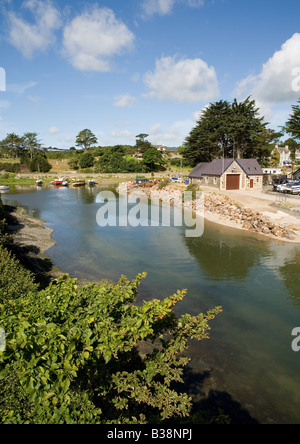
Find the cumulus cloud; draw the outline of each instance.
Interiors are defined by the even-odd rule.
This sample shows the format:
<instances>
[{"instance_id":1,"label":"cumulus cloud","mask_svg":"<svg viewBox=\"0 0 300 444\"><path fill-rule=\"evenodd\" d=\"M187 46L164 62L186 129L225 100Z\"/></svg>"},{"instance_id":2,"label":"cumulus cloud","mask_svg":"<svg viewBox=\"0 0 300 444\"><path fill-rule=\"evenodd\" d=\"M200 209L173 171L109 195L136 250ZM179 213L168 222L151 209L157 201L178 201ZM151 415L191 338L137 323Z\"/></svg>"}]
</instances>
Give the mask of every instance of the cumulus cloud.
<instances>
[{"instance_id":1,"label":"cumulus cloud","mask_svg":"<svg viewBox=\"0 0 300 444\"><path fill-rule=\"evenodd\" d=\"M187 135L191 130L194 124L193 119L182 120L173 122L169 124L163 124L159 123L152 125L149 129L149 141L154 145L158 145L163 144L170 147L175 146L179 146L183 144L185 139Z\"/></svg>"},{"instance_id":2,"label":"cumulus cloud","mask_svg":"<svg viewBox=\"0 0 300 444\"><path fill-rule=\"evenodd\" d=\"M26 0L22 5L21 9L28 10L32 13L33 19L33 23L28 22L19 15L14 12L8 12L8 19L9 27L8 34L8 38L11 44L17 48L26 58L31 59L37 51L46 51L50 45L52 45L55 40L55 31L59 29L62 24L59 11L55 7L50 0L43 1L39 0Z\"/></svg>"},{"instance_id":3,"label":"cumulus cloud","mask_svg":"<svg viewBox=\"0 0 300 444\"><path fill-rule=\"evenodd\" d=\"M299 91L294 87L298 71L297 70L300 66L300 33L296 33L282 45L281 49L275 52L273 56L263 65L261 73L257 75L252 74L246 78L239 82L235 91L236 95L240 97L251 94L258 102L264 103L272 106L291 102L299 98Z\"/></svg>"},{"instance_id":4,"label":"cumulus cloud","mask_svg":"<svg viewBox=\"0 0 300 444\"><path fill-rule=\"evenodd\" d=\"M60 129L54 126L53 126L49 128L48 133L52 135L54 135L60 133L61 131Z\"/></svg>"},{"instance_id":5,"label":"cumulus cloud","mask_svg":"<svg viewBox=\"0 0 300 444\"><path fill-rule=\"evenodd\" d=\"M200 101L210 101L216 99L219 94L217 75L214 67L209 67L202 59L182 59L177 61L175 57L163 57L156 61L156 67L155 71L146 73L144 77L144 82L149 90L147 96L171 102L188 103Z\"/></svg>"},{"instance_id":6,"label":"cumulus cloud","mask_svg":"<svg viewBox=\"0 0 300 444\"><path fill-rule=\"evenodd\" d=\"M200 7L204 5L204 0L144 0L142 4L142 12L144 18L148 18L156 14L161 15L166 15L171 14L176 3L181 3L186 6L193 7Z\"/></svg>"},{"instance_id":7,"label":"cumulus cloud","mask_svg":"<svg viewBox=\"0 0 300 444\"><path fill-rule=\"evenodd\" d=\"M155 14L164 15L169 14L172 10L176 0L145 0L142 5L142 9L145 16L147 17L151 16Z\"/></svg>"},{"instance_id":8,"label":"cumulus cloud","mask_svg":"<svg viewBox=\"0 0 300 444\"><path fill-rule=\"evenodd\" d=\"M117 19L112 9L95 7L91 12L85 12L73 19L64 29L64 41L63 39L64 52L74 68L83 71L89 71L106 72L111 70L111 62L113 57L131 49L135 38L134 35L122 21Z\"/></svg>"},{"instance_id":9,"label":"cumulus cloud","mask_svg":"<svg viewBox=\"0 0 300 444\"><path fill-rule=\"evenodd\" d=\"M135 105L136 101L136 98L130 95L125 94L120 96L115 99L114 106L117 107L125 108L126 107L131 108Z\"/></svg>"},{"instance_id":10,"label":"cumulus cloud","mask_svg":"<svg viewBox=\"0 0 300 444\"><path fill-rule=\"evenodd\" d=\"M34 81L30 81L28 82L16 84L10 84L7 86L7 90L10 92L16 93L16 94L20 95L24 93L28 90L36 86L38 83Z\"/></svg>"}]
</instances>

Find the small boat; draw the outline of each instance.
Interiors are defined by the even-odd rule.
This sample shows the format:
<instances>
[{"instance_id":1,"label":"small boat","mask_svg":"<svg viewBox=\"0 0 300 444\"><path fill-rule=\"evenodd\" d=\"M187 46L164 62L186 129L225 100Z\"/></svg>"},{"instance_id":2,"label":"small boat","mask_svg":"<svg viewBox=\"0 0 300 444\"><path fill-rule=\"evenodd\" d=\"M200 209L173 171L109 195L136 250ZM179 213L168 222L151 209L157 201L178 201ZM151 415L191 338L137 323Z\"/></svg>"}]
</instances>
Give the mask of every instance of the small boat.
<instances>
[{"instance_id":1,"label":"small boat","mask_svg":"<svg viewBox=\"0 0 300 444\"><path fill-rule=\"evenodd\" d=\"M94 186L98 184L98 182L94 179L90 180L88 182L89 187L90 186Z\"/></svg>"},{"instance_id":2,"label":"small boat","mask_svg":"<svg viewBox=\"0 0 300 444\"><path fill-rule=\"evenodd\" d=\"M43 181L40 179L36 181L36 185L38 185L39 186L43 184Z\"/></svg>"},{"instance_id":3,"label":"small boat","mask_svg":"<svg viewBox=\"0 0 300 444\"><path fill-rule=\"evenodd\" d=\"M10 189L10 187L8 186L0 186L0 191L9 191Z\"/></svg>"},{"instance_id":4,"label":"small boat","mask_svg":"<svg viewBox=\"0 0 300 444\"><path fill-rule=\"evenodd\" d=\"M78 180L72 183L73 188L74 187L80 187L85 186L86 182L83 180Z\"/></svg>"},{"instance_id":5,"label":"small boat","mask_svg":"<svg viewBox=\"0 0 300 444\"><path fill-rule=\"evenodd\" d=\"M62 184L62 186L66 187L70 184L69 183L68 181L64 181Z\"/></svg>"},{"instance_id":6,"label":"small boat","mask_svg":"<svg viewBox=\"0 0 300 444\"><path fill-rule=\"evenodd\" d=\"M62 186L65 181L66 183L67 179L65 178L60 178L57 180L55 180L51 183L55 186Z\"/></svg>"}]
</instances>

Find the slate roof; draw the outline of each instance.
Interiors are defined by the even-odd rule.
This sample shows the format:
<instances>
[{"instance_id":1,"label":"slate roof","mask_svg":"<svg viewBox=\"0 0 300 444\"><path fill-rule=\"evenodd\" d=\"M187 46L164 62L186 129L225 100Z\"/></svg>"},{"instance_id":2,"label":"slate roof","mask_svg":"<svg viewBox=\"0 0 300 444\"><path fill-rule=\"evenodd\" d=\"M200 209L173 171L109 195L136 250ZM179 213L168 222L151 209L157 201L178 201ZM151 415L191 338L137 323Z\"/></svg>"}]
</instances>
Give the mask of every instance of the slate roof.
<instances>
[{"instance_id":1,"label":"slate roof","mask_svg":"<svg viewBox=\"0 0 300 444\"><path fill-rule=\"evenodd\" d=\"M255 159L216 159L209 163L202 163L198 164L194 170L190 173L189 178L201 178L204 176L222 176L234 161L236 161L248 176L254 175L256 176L264 174L257 160Z\"/></svg>"}]
</instances>

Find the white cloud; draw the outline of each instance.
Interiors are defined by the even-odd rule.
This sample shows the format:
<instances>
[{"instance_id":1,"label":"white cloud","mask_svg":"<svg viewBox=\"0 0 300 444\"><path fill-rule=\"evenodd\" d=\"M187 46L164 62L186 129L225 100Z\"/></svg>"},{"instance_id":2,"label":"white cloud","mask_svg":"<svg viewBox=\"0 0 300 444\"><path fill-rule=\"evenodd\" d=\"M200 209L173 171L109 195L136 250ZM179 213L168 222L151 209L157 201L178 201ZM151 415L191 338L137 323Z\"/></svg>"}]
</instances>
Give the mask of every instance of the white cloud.
<instances>
[{"instance_id":1,"label":"white cloud","mask_svg":"<svg viewBox=\"0 0 300 444\"><path fill-rule=\"evenodd\" d=\"M171 14L176 3L181 3L190 7L200 7L204 5L204 0L144 0L142 4L142 8L143 18L147 18L151 17L156 14L161 15L166 15Z\"/></svg>"},{"instance_id":2,"label":"white cloud","mask_svg":"<svg viewBox=\"0 0 300 444\"><path fill-rule=\"evenodd\" d=\"M17 94L20 95L26 92L27 90L32 88L36 86L38 83L33 81L29 81L29 82L17 84L8 84L7 89L8 92L12 92Z\"/></svg>"},{"instance_id":3,"label":"white cloud","mask_svg":"<svg viewBox=\"0 0 300 444\"><path fill-rule=\"evenodd\" d=\"M75 18L65 27L64 34L64 52L66 56L70 61L74 68L84 71L106 72L111 70L111 59L115 56L120 54L132 48L135 36L122 21L117 19L111 9L95 7L91 12L85 12Z\"/></svg>"},{"instance_id":4,"label":"white cloud","mask_svg":"<svg viewBox=\"0 0 300 444\"><path fill-rule=\"evenodd\" d=\"M122 95L116 98L114 104L115 107L126 107L131 108L135 105L136 101L136 98L130 95L125 95Z\"/></svg>"},{"instance_id":5,"label":"white cloud","mask_svg":"<svg viewBox=\"0 0 300 444\"><path fill-rule=\"evenodd\" d=\"M177 62L175 57L163 57L156 61L156 67L155 72L147 72L144 77L144 82L150 91L147 96L171 102L188 103L200 101L210 101L215 99L219 96L218 82L216 73L214 67L209 67L202 59L182 59Z\"/></svg>"},{"instance_id":6,"label":"white cloud","mask_svg":"<svg viewBox=\"0 0 300 444\"><path fill-rule=\"evenodd\" d=\"M194 125L193 119L188 119L180 121L175 121L169 125L158 123L149 128L149 141L154 145L158 145L163 144L170 147L175 146L181 146Z\"/></svg>"},{"instance_id":7,"label":"white cloud","mask_svg":"<svg viewBox=\"0 0 300 444\"><path fill-rule=\"evenodd\" d=\"M30 23L14 12L8 12L9 30L9 36L8 36L10 43L18 49L26 58L31 59L36 51L45 51L55 40L55 31L61 27L60 13L54 6L50 0L43 1L39 0L26 0L22 5L23 8L29 10L32 14L34 19L34 23Z\"/></svg>"},{"instance_id":8,"label":"white cloud","mask_svg":"<svg viewBox=\"0 0 300 444\"><path fill-rule=\"evenodd\" d=\"M48 133L52 135L54 135L60 133L61 131L60 129L54 126L53 125L50 129L49 127Z\"/></svg>"},{"instance_id":9,"label":"white cloud","mask_svg":"<svg viewBox=\"0 0 300 444\"><path fill-rule=\"evenodd\" d=\"M27 99L31 102L35 104L36 106L40 106L39 105L41 101L41 97L37 96L33 96L29 95L28 97L27 95Z\"/></svg>"},{"instance_id":10,"label":"white cloud","mask_svg":"<svg viewBox=\"0 0 300 444\"><path fill-rule=\"evenodd\" d=\"M144 16L149 17L155 14L164 15L169 14L172 10L176 0L145 0L142 5L142 9L144 14Z\"/></svg>"},{"instance_id":11,"label":"white cloud","mask_svg":"<svg viewBox=\"0 0 300 444\"><path fill-rule=\"evenodd\" d=\"M248 95L252 95L254 99L263 104L267 104L272 106L291 102L299 98L299 92L293 86L295 83L295 76L296 68L300 67L300 33L296 33L282 45L281 49L276 52L263 66L261 73L258 75L251 75L239 82L235 91L236 95L240 97Z\"/></svg>"}]
</instances>

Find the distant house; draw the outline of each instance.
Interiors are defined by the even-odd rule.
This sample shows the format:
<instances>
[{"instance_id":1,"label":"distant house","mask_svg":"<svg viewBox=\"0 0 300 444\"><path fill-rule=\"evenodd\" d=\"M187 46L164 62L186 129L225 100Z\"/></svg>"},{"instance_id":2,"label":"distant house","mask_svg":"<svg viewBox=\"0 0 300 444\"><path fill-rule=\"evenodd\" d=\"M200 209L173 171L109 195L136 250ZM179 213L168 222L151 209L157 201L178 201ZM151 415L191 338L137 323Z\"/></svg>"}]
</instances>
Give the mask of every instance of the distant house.
<instances>
[{"instance_id":1,"label":"distant house","mask_svg":"<svg viewBox=\"0 0 300 444\"><path fill-rule=\"evenodd\" d=\"M189 174L190 184L198 184L204 186L213 187L222 190L237 190L262 189L263 185L263 179L264 173L256 159L216 159L209 163L201 163Z\"/></svg>"},{"instance_id":2,"label":"distant house","mask_svg":"<svg viewBox=\"0 0 300 444\"><path fill-rule=\"evenodd\" d=\"M279 153L280 157L280 165L282 168L285 164L286 165L292 164L293 160L292 158L292 154L290 150L288 145L287 145L284 147L280 147L277 145L276 144L274 151L273 149L272 155L274 155L276 151ZM295 161L300 161L300 150L298 149L296 149L295 154Z\"/></svg>"},{"instance_id":3,"label":"distant house","mask_svg":"<svg viewBox=\"0 0 300 444\"><path fill-rule=\"evenodd\" d=\"M289 146L287 145L284 147L279 147L277 144L273 153L276 151L279 153L280 157L280 166L282 167L287 164L291 163L291 153L289 149Z\"/></svg>"},{"instance_id":4,"label":"distant house","mask_svg":"<svg viewBox=\"0 0 300 444\"><path fill-rule=\"evenodd\" d=\"M264 168L263 171L265 175L282 175L283 172L281 168L274 168L270 167L268 168Z\"/></svg>"},{"instance_id":5,"label":"distant house","mask_svg":"<svg viewBox=\"0 0 300 444\"><path fill-rule=\"evenodd\" d=\"M154 145L152 146L158 150L158 151L163 152L167 151L167 149L165 145Z\"/></svg>"}]
</instances>

